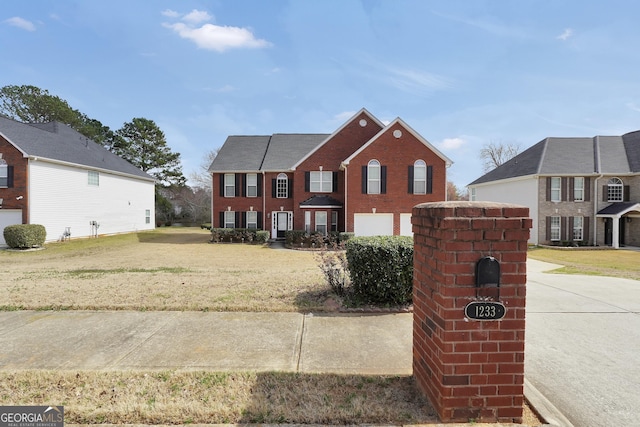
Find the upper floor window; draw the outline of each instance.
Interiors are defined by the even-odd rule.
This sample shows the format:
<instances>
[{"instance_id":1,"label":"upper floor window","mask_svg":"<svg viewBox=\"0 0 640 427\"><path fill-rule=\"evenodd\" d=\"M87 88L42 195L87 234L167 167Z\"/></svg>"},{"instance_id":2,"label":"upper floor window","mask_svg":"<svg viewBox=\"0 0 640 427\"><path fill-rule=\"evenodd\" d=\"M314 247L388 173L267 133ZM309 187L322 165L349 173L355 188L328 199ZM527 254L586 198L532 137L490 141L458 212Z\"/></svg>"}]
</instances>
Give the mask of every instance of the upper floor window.
<instances>
[{"instance_id":1,"label":"upper floor window","mask_svg":"<svg viewBox=\"0 0 640 427\"><path fill-rule=\"evenodd\" d=\"M285 173L281 173L277 176L276 183L276 197L279 198L287 198L288 196L288 179L286 174Z\"/></svg>"},{"instance_id":2,"label":"upper floor window","mask_svg":"<svg viewBox=\"0 0 640 427\"><path fill-rule=\"evenodd\" d=\"M99 173L96 171L88 171L88 185L99 186Z\"/></svg>"},{"instance_id":3,"label":"upper floor window","mask_svg":"<svg viewBox=\"0 0 640 427\"><path fill-rule=\"evenodd\" d=\"M248 173L250 174L246 174L246 196L249 197L257 197L258 193L258 181L257 174L253 173Z\"/></svg>"},{"instance_id":4,"label":"upper floor window","mask_svg":"<svg viewBox=\"0 0 640 427\"><path fill-rule=\"evenodd\" d=\"M477 200L476 189L475 187L470 189L470 201L475 201Z\"/></svg>"},{"instance_id":5,"label":"upper floor window","mask_svg":"<svg viewBox=\"0 0 640 427\"><path fill-rule=\"evenodd\" d=\"M574 192L573 196L573 200L576 201L584 201L585 199L585 184L584 177L575 177L573 180L573 185L574 187L573 192Z\"/></svg>"},{"instance_id":6,"label":"upper floor window","mask_svg":"<svg viewBox=\"0 0 640 427\"><path fill-rule=\"evenodd\" d=\"M426 163L422 160L418 160L414 163L413 172L413 194L427 194L427 167Z\"/></svg>"},{"instance_id":7,"label":"upper floor window","mask_svg":"<svg viewBox=\"0 0 640 427\"><path fill-rule=\"evenodd\" d=\"M333 173L330 171L310 171L310 192L332 192L333 186Z\"/></svg>"},{"instance_id":8,"label":"upper floor window","mask_svg":"<svg viewBox=\"0 0 640 427\"><path fill-rule=\"evenodd\" d=\"M623 192L624 188L622 180L616 177L609 179L607 186L607 200L610 202L619 202L623 201Z\"/></svg>"},{"instance_id":9,"label":"upper floor window","mask_svg":"<svg viewBox=\"0 0 640 427\"><path fill-rule=\"evenodd\" d=\"M231 173L232 174L224 174L224 197L234 197L235 195L235 174Z\"/></svg>"},{"instance_id":10,"label":"upper floor window","mask_svg":"<svg viewBox=\"0 0 640 427\"><path fill-rule=\"evenodd\" d=\"M1 158L0 159L0 187L8 187L8 166L5 160Z\"/></svg>"},{"instance_id":11,"label":"upper floor window","mask_svg":"<svg viewBox=\"0 0 640 427\"><path fill-rule=\"evenodd\" d=\"M558 202L561 201L561 181L562 181L560 177L551 177L551 193L550 200L554 202Z\"/></svg>"},{"instance_id":12,"label":"upper floor window","mask_svg":"<svg viewBox=\"0 0 640 427\"><path fill-rule=\"evenodd\" d=\"M367 170L367 194L381 194L381 166L379 161L375 160L368 161Z\"/></svg>"}]
</instances>

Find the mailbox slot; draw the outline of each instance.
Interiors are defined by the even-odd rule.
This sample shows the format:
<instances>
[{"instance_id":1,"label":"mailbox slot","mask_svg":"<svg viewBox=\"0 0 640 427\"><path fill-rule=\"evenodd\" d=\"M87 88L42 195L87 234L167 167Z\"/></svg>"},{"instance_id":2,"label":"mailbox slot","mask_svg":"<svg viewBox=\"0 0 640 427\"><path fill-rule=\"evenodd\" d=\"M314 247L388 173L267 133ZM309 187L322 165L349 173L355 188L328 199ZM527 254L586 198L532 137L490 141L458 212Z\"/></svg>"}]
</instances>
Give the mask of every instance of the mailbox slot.
<instances>
[{"instance_id":1,"label":"mailbox slot","mask_svg":"<svg viewBox=\"0 0 640 427\"><path fill-rule=\"evenodd\" d=\"M500 264L497 259L491 256L485 256L478 261L476 265L476 297L493 297L499 300L500 294Z\"/></svg>"}]
</instances>

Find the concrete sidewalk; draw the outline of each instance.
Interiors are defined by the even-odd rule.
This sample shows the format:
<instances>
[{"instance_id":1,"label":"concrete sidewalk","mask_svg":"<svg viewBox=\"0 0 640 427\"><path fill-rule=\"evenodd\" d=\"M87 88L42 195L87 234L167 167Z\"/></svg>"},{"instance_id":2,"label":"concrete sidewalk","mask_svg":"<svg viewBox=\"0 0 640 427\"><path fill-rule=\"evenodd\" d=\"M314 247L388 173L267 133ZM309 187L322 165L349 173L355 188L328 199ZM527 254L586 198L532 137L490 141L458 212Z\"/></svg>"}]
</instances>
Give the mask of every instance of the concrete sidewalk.
<instances>
[{"instance_id":1,"label":"concrete sidewalk","mask_svg":"<svg viewBox=\"0 0 640 427\"><path fill-rule=\"evenodd\" d=\"M91 311L70 311L56 312L18 311L0 313L0 370L48 369L120 370L125 369L203 369L223 371L243 370L260 371L278 371L400 375L412 375L412 317L411 313L376 315L319 315L295 313L175 312Z\"/></svg>"}]
</instances>

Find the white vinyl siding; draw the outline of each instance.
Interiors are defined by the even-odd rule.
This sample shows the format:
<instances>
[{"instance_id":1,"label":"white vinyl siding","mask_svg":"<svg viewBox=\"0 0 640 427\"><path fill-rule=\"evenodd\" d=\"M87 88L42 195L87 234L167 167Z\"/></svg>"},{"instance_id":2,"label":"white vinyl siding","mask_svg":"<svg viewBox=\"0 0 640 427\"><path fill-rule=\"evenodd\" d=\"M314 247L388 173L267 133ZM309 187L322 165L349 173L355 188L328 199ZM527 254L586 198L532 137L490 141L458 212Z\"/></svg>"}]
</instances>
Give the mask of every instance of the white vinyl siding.
<instances>
[{"instance_id":1,"label":"white vinyl siding","mask_svg":"<svg viewBox=\"0 0 640 427\"><path fill-rule=\"evenodd\" d=\"M87 170L43 161L29 163L30 192L29 197L30 223L44 225L47 233L46 241L57 241L63 234L66 227L70 227L72 237L87 237L91 235L91 220L100 223L99 234L112 234L155 229L155 186L153 181L118 175L100 171L100 187L87 186Z\"/></svg>"}]
</instances>

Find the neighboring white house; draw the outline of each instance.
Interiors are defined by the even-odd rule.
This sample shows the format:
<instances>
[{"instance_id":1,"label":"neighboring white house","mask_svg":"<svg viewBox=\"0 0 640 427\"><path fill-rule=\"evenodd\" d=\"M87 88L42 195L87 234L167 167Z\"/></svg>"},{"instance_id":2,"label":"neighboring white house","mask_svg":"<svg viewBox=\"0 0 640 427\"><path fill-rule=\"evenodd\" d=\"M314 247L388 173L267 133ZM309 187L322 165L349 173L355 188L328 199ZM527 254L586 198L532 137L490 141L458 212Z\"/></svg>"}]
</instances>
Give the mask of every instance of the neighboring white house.
<instances>
[{"instance_id":1,"label":"neighboring white house","mask_svg":"<svg viewBox=\"0 0 640 427\"><path fill-rule=\"evenodd\" d=\"M73 238L151 230L155 228L155 183L154 178L67 126L57 122L42 124L26 124L0 117L0 245L5 244L2 234L4 227L11 224L40 224L46 227L47 241L54 241L69 237Z\"/></svg>"},{"instance_id":2,"label":"neighboring white house","mask_svg":"<svg viewBox=\"0 0 640 427\"><path fill-rule=\"evenodd\" d=\"M604 136L569 138L546 138L468 185L470 200L505 202L523 205L529 207L533 225L530 236L530 244L566 245L631 246L640 246L640 130L620 136Z\"/></svg>"}]
</instances>

